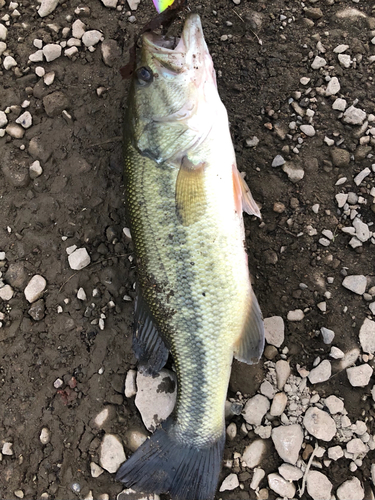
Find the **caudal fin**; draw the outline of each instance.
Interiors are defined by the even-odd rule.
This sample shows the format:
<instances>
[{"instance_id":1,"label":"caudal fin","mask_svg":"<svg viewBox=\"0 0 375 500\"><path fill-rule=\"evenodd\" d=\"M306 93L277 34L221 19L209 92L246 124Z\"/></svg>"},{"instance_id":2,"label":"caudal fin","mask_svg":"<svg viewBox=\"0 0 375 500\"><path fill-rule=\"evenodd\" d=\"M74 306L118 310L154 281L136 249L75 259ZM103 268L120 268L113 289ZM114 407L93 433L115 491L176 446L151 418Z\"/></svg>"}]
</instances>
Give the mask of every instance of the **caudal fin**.
<instances>
[{"instance_id":1,"label":"caudal fin","mask_svg":"<svg viewBox=\"0 0 375 500\"><path fill-rule=\"evenodd\" d=\"M214 441L208 446L199 448L179 442L174 435L174 421L171 417L122 465L117 473L116 478L126 486L145 493L170 493L172 500L213 500L216 490L221 466L225 437L224 433L218 440Z\"/></svg>"}]
</instances>

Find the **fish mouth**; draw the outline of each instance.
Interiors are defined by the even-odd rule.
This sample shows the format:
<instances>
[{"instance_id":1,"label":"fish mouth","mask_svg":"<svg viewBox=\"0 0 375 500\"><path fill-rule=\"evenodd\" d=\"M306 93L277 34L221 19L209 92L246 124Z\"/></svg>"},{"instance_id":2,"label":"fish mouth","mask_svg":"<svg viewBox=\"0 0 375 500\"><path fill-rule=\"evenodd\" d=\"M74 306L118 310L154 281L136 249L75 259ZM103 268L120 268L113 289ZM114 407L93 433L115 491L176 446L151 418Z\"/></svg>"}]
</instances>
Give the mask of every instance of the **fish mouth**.
<instances>
[{"instance_id":1,"label":"fish mouth","mask_svg":"<svg viewBox=\"0 0 375 500\"><path fill-rule=\"evenodd\" d=\"M197 62L197 60L202 59L205 54L208 54L208 49L204 38L202 26L199 14L189 14L185 22L181 37L172 37L160 35L150 32L143 35L143 46L144 50L151 52L153 56L160 60L171 57L176 61L176 57L185 59L185 65L190 63Z\"/></svg>"}]
</instances>

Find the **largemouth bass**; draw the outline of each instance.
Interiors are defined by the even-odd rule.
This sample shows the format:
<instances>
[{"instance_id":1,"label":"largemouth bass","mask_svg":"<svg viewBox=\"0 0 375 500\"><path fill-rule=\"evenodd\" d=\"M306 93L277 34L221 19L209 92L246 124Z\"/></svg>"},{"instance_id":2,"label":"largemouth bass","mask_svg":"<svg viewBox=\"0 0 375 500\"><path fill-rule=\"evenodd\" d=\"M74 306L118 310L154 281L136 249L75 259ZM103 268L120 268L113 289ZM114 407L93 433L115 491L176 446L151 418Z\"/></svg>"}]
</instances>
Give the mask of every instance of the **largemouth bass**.
<instances>
[{"instance_id":1,"label":"largemouth bass","mask_svg":"<svg viewBox=\"0 0 375 500\"><path fill-rule=\"evenodd\" d=\"M158 372L167 361L169 350L173 355L178 381L177 403L173 413L151 437L119 469L117 478L127 486L148 493L169 493L173 500L213 500L217 486L225 439L224 409L233 356L247 363L257 362L263 351L264 335L262 315L251 286L246 253L242 210L259 216L259 210L237 169L226 110L218 94L213 63L206 45L199 15L188 15L180 40L149 33L142 35L142 46L128 100L124 136L126 201L137 264L137 293L133 347L141 369L148 374Z\"/></svg>"}]
</instances>

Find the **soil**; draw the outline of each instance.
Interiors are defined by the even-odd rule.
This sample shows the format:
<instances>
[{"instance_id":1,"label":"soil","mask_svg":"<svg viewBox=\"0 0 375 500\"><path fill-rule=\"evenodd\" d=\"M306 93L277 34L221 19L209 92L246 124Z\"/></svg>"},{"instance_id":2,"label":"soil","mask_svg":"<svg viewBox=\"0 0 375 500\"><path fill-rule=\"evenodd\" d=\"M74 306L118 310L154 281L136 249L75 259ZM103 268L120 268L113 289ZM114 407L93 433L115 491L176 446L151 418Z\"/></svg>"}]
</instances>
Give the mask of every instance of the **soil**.
<instances>
[{"instance_id":1,"label":"soil","mask_svg":"<svg viewBox=\"0 0 375 500\"><path fill-rule=\"evenodd\" d=\"M134 36L155 13L151 1L142 0L135 13L136 21L130 23L127 4L120 10L106 8L100 1L65 0L48 18L39 18L34 0L25 0L18 6L21 16L10 23L6 42L18 63L18 72L3 70L0 74L0 111L12 106L7 118L13 122L20 113L20 104L29 99L33 123L20 140L6 135L0 139L0 249L7 257L0 264L4 281L12 285L14 297L0 303L3 318L0 333L0 442L13 442L13 456L3 455L0 465L0 498L15 499L15 491L22 490L26 499L37 499L46 491L51 499L85 498L91 489L94 498L105 492L113 499L123 488L107 471L98 478L91 477L89 463L97 460L100 441L106 431L123 437L128 428L144 428L133 399L125 399L123 391L126 372L137 365L131 349L132 302L123 300L124 294L134 298L135 265L130 241L122 231L126 225L122 176L121 127L128 84L118 71L126 62ZM253 1L207 0L203 3L190 0L190 9L201 15L207 42L218 74L219 91L228 111L240 171L244 171L254 197L262 207L262 222L245 215L250 270L264 317L279 315L285 319L289 310L304 309L304 321L286 321L286 338L275 359L286 345L289 349L288 358L295 374L297 364L311 369L316 356L327 359L331 346L324 344L318 330L324 326L336 332L334 344L345 352L359 346L358 329L369 312L367 301L341 286L343 267L350 274L365 274L370 287L375 285L374 245L368 242L354 251L348 244L350 237L340 231L343 222L336 209L337 177L347 176L347 189L366 197L375 178L357 187L351 182L354 175L371 165L372 141L367 155L359 154L353 127L341 123L329 97L320 96L315 89L326 84L323 72L310 68L319 38L328 52L324 56L341 82L340 96L375 114L374 67L366 60L374 53L368 19L338 19L337 11L353 6L371 17L372 2L344 0L305 2L308 8L321 8L321 18L306 13L300 0ZM101 30L105 39L115 40L121 51L110 66L104 64L99 47L93 53L81 47L74 58L61 57L49 63L28 63L28 56L37 50L32 41L37 38L46 43L63 40L61 30L79 17L91 29ZM322 396L333 394L343 397L351 422L366 418L369 434L374 434L374 408L369 387L351 388L345 372L334 367L334 376L313 388ZM301 91L300 104L310 86L316 136L303 138L298 155L292 151L301 135L287 129L296 116L288 100ZM254 394L263 379L263 361L256 368L235 363L228 395ZM23 292L31 276L40 274L48 281L36 321ZM300 183L291 182L281 168L270 167L277 153L303 167L305 174ZM334 165L324 138L327 134L357 158L341 168ZM70 269L66 249L73 245L87 248L92 263L78 272ZM342 43L348 44L359 62L344 71L332 49ZM326 471L335 488L350 476L348 460L342 460ZM243 476L244 491L217 493L222 500L257 498L249 486L252 474ZM374 452L369 452L355 474L368 487ZM275 472L281 461L272 447L262 465L266 473ZM236 451L241 453L251 438L239 436L227 445L226 458ZM55 81L49 87L33 72L38 65L55 72ZM112 409L104 428L98 430L92 419L106 406ZM51 112L44 97L57 91L64 93L62 110L55 101ZM327 248L317 243L323 229L330 229L336 237ZM27 171L33 160L39 159L44 172L33 181ZM365 221L375 221L371 203L361 208ZM42 427L50 429L51 441L43 446L39 438ZM260 142L256 147L246 147L246 140L256 135ZM286 205L283 214L273 211L275 201ZM76 298L80 286L86 291L87 301ZM309 237L305 229L312 224L318 235ZM328 305L325 314L316 306L325 299ZM80 484L80 494L72 492L72 483ZM7 0L0 16L11 11ZM307 86L300 83L301 76L311 78ZM103 331L99 326L100 314L105 314ZM318 202L320 206L318 215L310 208ZM53 383L60 378L63 384L57 389ZM54 23L61 29L57 31L47 25ZM324 295L328 290L333 296L327 301ZM334 284L327 284L327 277L334 277ZM173 28L177 32L182 24L178 21ZM223 469L221 480L229 473ZM278 496L270 490L270 499Z\"/></svg>"}]
</instances>

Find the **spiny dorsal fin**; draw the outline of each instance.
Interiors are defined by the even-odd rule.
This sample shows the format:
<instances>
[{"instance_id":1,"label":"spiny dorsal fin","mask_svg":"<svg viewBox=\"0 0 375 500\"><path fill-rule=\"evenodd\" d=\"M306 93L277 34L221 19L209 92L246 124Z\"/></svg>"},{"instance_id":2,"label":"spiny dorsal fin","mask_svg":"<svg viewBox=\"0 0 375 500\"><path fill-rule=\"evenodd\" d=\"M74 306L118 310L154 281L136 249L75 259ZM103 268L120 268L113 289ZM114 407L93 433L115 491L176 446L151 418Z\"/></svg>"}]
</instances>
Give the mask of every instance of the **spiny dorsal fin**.
<instances>
[{"instance_id":1,"label":"spiny dorsal fin","mask_svg":"<svg viewBox=\"0 0 375 500\"><path fill-rule=\"evenodd\" d=\"M250 364L257 363L263 352L264 346L264 326L262 314L257 299L252 289L251 292L250 303L248 307L247 315L242 334L241 336L234 346L234 357L238 360Z\"/></svg>"},{"instance_id":2,"label":"spiny dorsal fin","mask_svg":"<svg viewBox=\"0 0 375 500\"><path fill-rule=\"evenodd\" d=\"M234 163L232 167L233 178L233 182L235 201L236 209L239 214L241 210L251 215L254 215L261 218L260 210L252 196L250 189L238 170Z\"/></svg>"},{"instance_id":3,"label":"spiny dorsal fin","mask_svg":"<svg viewBox=\"0 0 375 500\"><path fill-rule=\"evenodd\" d=\"M205 161L195 165L185 156L182 160L178 174L176 184L176 192L175 196L176 204L176 211L183 225L186 226L190 225L198 221L204 214L206 207L206 195L204 187L204 177Z\"/></svg>"}]
</instances>

